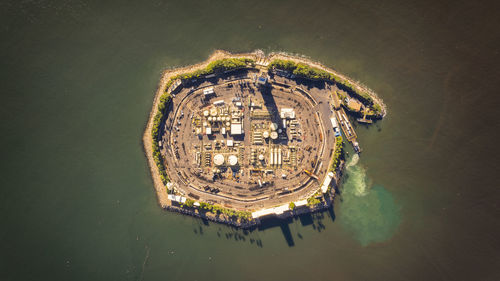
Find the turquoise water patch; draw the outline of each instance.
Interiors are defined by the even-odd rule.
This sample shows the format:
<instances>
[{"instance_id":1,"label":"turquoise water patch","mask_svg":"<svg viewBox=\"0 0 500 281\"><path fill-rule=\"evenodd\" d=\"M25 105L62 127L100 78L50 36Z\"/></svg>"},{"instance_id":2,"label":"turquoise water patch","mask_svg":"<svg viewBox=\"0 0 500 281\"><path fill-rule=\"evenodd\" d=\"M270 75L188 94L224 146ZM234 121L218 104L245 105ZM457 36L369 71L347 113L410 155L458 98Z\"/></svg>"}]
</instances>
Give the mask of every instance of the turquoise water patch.
<instances>
[{"instance_id":1,"label":"turquoise water patch","mask_svg":"<svg viewBox=\"0 0 500 281\"><path fill-rule=\"evenodd\" d=\"M364 246L373 243L386 241L392 237L400 224L400 209L394 201L392 194L380 185L372 185L370 180L367 176L366 171L363 167L358 164L359 157L355 155L348 164L346 170L345 179L341 189L342 199L340 203L339 214L339 220L348 231L353 232L358 241Z\"/></svg>"}]
</instances>

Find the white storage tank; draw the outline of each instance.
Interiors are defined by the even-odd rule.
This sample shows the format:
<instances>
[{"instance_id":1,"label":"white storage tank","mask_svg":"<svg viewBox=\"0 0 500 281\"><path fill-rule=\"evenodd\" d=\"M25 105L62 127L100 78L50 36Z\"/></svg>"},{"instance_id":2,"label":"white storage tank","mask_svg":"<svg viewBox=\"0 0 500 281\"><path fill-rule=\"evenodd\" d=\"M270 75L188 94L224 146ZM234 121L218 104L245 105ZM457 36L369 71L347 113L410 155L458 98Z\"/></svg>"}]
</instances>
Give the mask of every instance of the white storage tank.
<instances>
[{"instance_id":1,"label":"white storage tank","mask_svg":"<svg viewBox=\"0 0 500 281\"><path fill-rule=\"evenodd\" d=\"M234 166L238 164L238 161L237 156L233 155L229 156L228 159L229 165Z\"/></svg>"},{"instance_id":2,"label":"white storage tank","mask_svg":"<svg viewBox=\"0 0 500 281\"><path fill-rule=\"evenodd\" d=\"M216 154L214 157L214 163L216 166L220 166L224 164L224 156L221 154Z\"/></svg>"}]
</instances>

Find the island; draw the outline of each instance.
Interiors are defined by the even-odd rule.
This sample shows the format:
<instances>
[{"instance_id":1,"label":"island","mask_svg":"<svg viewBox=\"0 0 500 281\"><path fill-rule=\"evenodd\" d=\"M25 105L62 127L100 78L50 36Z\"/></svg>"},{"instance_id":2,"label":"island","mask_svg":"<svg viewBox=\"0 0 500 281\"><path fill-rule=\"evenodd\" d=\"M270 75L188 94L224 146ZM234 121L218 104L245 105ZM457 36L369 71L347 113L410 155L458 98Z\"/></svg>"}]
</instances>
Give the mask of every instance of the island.
<instances>
[{"instance_id":1,"label":"island","mask_svg":"<svg viewBox=\"0 0 500 281\"><path fill-rule=\"evenodd\" d=\"M319 63L303 57L280 53L265 54L261 51L241 54L233 54L223 51L215 51L206 62L191 66L165 70L161 77L143 138L144 147L160 206L165 209L239 227L247 228L260 224L262 219L269 216L286 217L323 210L332 206L344 166L344 142L352 145L356 153L362 152L352 122L369 124L384 117L387 111L383 101L367 87Z\"/></svg>"}]
</instances>

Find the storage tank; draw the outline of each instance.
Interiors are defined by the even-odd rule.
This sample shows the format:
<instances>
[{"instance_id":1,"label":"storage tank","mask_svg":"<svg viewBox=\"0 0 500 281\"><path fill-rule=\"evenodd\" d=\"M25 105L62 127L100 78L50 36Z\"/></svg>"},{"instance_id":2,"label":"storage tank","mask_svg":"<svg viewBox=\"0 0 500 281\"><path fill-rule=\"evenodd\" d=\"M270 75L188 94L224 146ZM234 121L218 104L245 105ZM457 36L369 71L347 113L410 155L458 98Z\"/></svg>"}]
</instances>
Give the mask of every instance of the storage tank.
<instances>
[{"instance_id":1,"label":"storage tank","mask_svg":"<svg viewBox=\"0 0 500 281\"><path fill-rule=\"evenodd\" d=\"M238 161L237 156L233 155L230 155L228 159L229 165L234 166L238 164Z\"/></svg>"},{"instance_id":2,"label":"storage tank","mask_svg":"<svg viewBox=\"0 0 500 281\"><path fill-rule=\"evenodd\" d=\"M272 131L274 131L278 129L278 125L276 123L272 123L270 127Z\"/></svg>"},{"instance_id":3,"label":"storage tank","mask_svg":"<svg viewBox=\"0 0 500 281\"><path fill-rule=\"evenodd\" d=\"M214 164L218 166L220 166L224 164L224 156L221 154L216 154L214 157Z\"/></svg>"},{"instance_id":4,"label":"storage tank","mask_svg":"<svg viewBox=\"0 0 500 281\"><path fill-rule=\"evenodd\" d=\"M272 131L270 135L271 139L273 139L274 140L278 138L278 133L274 131L273 132Z\"/></svg>"},{"instance_id":5,"label":"storage tank","mask_svg":"<svg viewBox=\"0 0 500 281\"><path fill-rule=\"evenodd\" d=\"M264 131L263 134L263 136L266 140L269 136L269 132L268 131Z\"/></svg>"},{"instance_id":6,"label":"storage tank","mask_svg":"<svg viewBox=\"0 0 500 281\"><path fill-rule=\"evenodd\" d=\"M210 115L213 116L217 116L217 109L216 108L212 108L210 111Z\"/></svg>"}]
</instances>

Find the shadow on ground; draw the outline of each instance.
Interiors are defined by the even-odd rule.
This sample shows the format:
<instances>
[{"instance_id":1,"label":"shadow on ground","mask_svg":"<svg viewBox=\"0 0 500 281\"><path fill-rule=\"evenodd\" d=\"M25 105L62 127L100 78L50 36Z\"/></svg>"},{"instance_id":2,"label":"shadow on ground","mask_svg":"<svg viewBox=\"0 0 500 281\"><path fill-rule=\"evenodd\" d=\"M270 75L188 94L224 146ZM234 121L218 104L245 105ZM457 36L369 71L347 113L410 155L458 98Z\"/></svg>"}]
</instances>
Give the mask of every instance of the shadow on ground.
<instances>
[{"instance_id":1,"label":"shadow on ground","mask_svg":"<svg viewBox=\"0 0 500 281\"><path fill-rule=\"evenodd\" d=\"M276 228L280 228L281 231L286 242L289 247L293 247L295 244L295 239L304 239L299 229L296 234L292 233L290 226L298 221L303 228L309 227L318 232L320 232L326 229L324 221L327 220L335 221L335 215L333 205L327 209L313 213L302 214L296 217L283 219L275 217L269 217L261 219L261 223L259 226L249 229L241 229L224 225L206 220L197 218L196 220L197 224L193 228L193 233L200 235L205 235L205 228L212 227L217 227L217 236L221 239L225 239L245 243L249 243L259 247L264 247L264 243L260 237L260 233L266 230Z\"/></svg>"}]
</instances>

